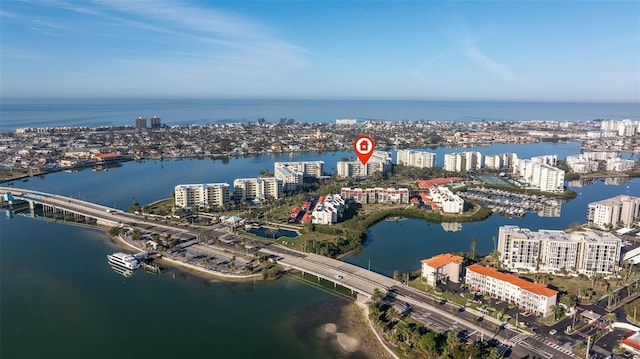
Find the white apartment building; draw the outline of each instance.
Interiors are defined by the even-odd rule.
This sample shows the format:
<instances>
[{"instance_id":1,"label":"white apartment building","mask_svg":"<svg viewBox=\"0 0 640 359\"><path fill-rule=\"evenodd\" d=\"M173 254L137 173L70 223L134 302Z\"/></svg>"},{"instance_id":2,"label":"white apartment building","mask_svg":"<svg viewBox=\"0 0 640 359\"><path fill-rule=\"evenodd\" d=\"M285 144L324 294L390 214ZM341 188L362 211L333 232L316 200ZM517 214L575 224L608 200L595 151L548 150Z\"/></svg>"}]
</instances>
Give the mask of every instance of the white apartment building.
<instances>
[{"instance_id":1,"label":"white apartment building","mask_svg":"<svg viewBox=\"0 0 640 359\"><path fill-rule=\"evenodd\" d=\"M524 159L518 159L513 169L513 173L517 175L522 179L520 180L527 183L532 187L547 192L564 192L564 179L565 173L564 171L546 164Z\"/></svg>"},{"instance_id":2,"label":"white apartment building","mask_svg":"<svg viewBox=\"0 0 640 359\"><path fill-rule=\"evenodd\" d=\"M531 157L530 161L545 164L551 166L555 166L557 163L557 155L540 155L542 156L537 156Z\"/></svg>"},{"instance_id":3,"label":"white apartment building","mask_svg":"<svg viewBox=\"0 0 640 359\"><path fill-rule=\"evenodd\" d=\"M503 226L499 228L498 245L498 250L503 268L517 272L557 272L563 270L591 275L597 273L610 275L618 268L621 250L621 240L610 233L590 230L569 232L554 230L545 230L533 231L515 226Z\"/></svg>"},{"instance_id":4,"label":"white apartment building","mask_svg":"<svg viewBox=\"0 0 640 359\"><path fill-rule=\"evenodd\" d=\"M397 150L397 165L403 165L412 167L423 168L432 168L436 166L436 154L431 152L411 150L409 149L407 150Z\"/></svg>"},{"instance_id":5,"label":"white apartment building","mask_svg":"<svg viewBox=\"0 0 640 359\"><path fill-rule=\"evenodd\" d=\"M635 161L631 160L630 159L626 160L619 158L614 158L612 159L608 159L606 163L606 167L607 171L622 172L633 170L635 163Z\"/></svg>"},{"instance_id":6,"label":"white apartment building","mask_svg":"<svg viewBox=\"0 0 640 359\"><path fill-rule=\"evenodd\" d=\"M303 182L303 173L296 170L288 166L275 166L274 171L275 177L281 180L283 184L283 191L293 191L297 190L302 186Z\"/></svg>"},{"instance_id":7,"label":"white apartment building","mask_svg":"<svg viewBox=\"0 0 640 359\"><path fill-rule=\"evenodd\" d=\"M508 168L514 165L515 161L518 159L517 154L513 153L506 153L502 154L486 155L485 157L484 164L484 168L497 170L504 169Z\"/></svg>"},{"instance_id":8,"label":"white apartment building","mask_svg":"<svg viewBox=\"0 0 640 359\"><path fill-rule=\"evenodd\" d=\"M341 196L337 194L328 194L322 203L318 203L313 210L311 215L312 219L312 223L317 224L324 224L329 225L334 224L338 222L344 210L344 206L345 202Z\"/></svg>"},{"instance_id":9,"label":"white apartment building","mask_svg":"<svg viewBox=\"0 0 640 359\"><path fill-rule=\"evenodd\" d=\"M533 283L511 274L502 273L491 267L485 267L478 264L473 264L466 267L465 276L465 283L469 286L470 290L480 291L488 294L495 298L516 304L520 309L528 311L539 316L546 317L552 314L552 306L556 305L557 301L557 291L551 289L539 283Z\"/></svg>"},{"instance_id":10,"label":"white apartment building","mask_svg":"<svg viewBox=\"0 0 640 359\"><path fill-rule=\"evenodd\" d=\"M514 153L502 153L495 155L486 155L484 159L484 167L490 169L498 170L506 168L512 167L518 159L518 155Z\"/></svg>"},{"instance_id":11,"label":"white apartment building","mask_svg":"<svg viewBox=\"0 0 640 359\"><path fill-rule=\"evenodd\" d=\"M428 196L431 201L431 205L436 209L442 209L446 213L456 213L461 214L464 210L464 200L460 197L452 193L449 188L442 186L433 186L429 188L429 196Z\"/></svg>"},{"instance_id":12,"label":"white apartment building","mask_svg":"<svg viewBox=\"0 0 640 359\"><path fill-rule=\"evenodd\" d=\"M384 174L391 171L392 165L392 160L390 152L380 151L374 151L372 155L364 166L360 161L337 161L337 175L340 177L365 177L372 176L379 173Z\"/></svg>"},{"instance_id":13,"label":"white apartment building","mask_svg":"<svg viewBox=\"0 0 640 359\"><path fill-rule=\"evenodd\" d=\"M444 170L450 172L458 172L469 171L473 170L480 169L482 165L482 153L474 151L470 151L468 152L452 153L444 155Z\"/></svg>"},{"instance_id":14,"label":"white apartment building","mask_svg":"<svg viewBox=\"0 0 640 359\"><path fill-rule=\"evenodd\" d=\"M277 199L283 196L283 181L275 177L265 177L263 178L242 178L234 180L234 196L237 200L242 201L263 200L270 197Z\"/></svg>"},{"instance_id":15,"label":"white apartment building","mask_svg":"<svg viewBox=\"0 0 640 359\"><path fill-rule=\"evenodd\" d=\"M403 203L408 204L410 193L408 188L383 188L379 187L373 188L351 188L345 187L341 189L340 196L346 200L349 199L362 204L385 203Z\"/></svg>"},{"instance_id":16,"label":"white apartment building","mask_svg":"<svg viewBox=\"0 0 640 359\"><path fill-rule=\"evenodd\" d=\"M600 201L594 202L588 204L587 220L587 224L603 229L612 228L616 228L619 226L631 227L634 221L640 218L640 197L636 197L624 195L621 195Z\"/></svg>"},{"instance_id":17,"label":"white apartment building","mask_svg":"<svg viewBox=\"0 0 640 359\"><path fill-rule=\"evenodd\" d=\"M212 207L221 207L230 201L229 183L210 183L208 184L185 184L177 185L174 190L175 198L175 206L181 208L190 208L196 206L201 208Z\"/></svg>"},{"instance_id":18,"label":"white apartment building","mask_svg":"<svg viewBox=\"0 0 640 359\"><path fill-rule=\"evenodd\" d=\"M422 276L428 285L435 286L440 281L446 279L458 284L461 278L463 257L448 253L444 253L421 261L422 267Z\"/></svg>"},{"instance_id":19,"label":"white apartment building","mask_svg":"<svg viewBox=\"0 0 640 359\"><path fill-rule=\"evenodd\" d=\"M303 177L312 177L319 178L323 175L324 171L324 161L301 161L297 162L274 162L274 168L285 167L296 171L302 173Z\"/></svg>"}]
</instances>

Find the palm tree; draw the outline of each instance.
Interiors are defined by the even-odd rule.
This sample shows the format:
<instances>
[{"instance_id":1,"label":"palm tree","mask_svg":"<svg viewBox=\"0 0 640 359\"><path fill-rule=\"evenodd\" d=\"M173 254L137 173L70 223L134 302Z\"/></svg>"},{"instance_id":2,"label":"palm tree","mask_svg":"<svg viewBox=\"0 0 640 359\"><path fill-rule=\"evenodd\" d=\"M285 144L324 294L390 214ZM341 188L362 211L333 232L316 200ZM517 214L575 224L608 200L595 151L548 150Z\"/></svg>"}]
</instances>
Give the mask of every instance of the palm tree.
<instances>
[{"instance_id":1,"label":"palm tree","mask_svg":"<svg viewBox=\"0 0 640 359\"><path fill-rule=\"evenodd\" d=\"M476 256L475 252L477 243L477 239L476 237L472 237L471 239L470 246L470 258L475 260Z\"/></svg>"}]
</instances>

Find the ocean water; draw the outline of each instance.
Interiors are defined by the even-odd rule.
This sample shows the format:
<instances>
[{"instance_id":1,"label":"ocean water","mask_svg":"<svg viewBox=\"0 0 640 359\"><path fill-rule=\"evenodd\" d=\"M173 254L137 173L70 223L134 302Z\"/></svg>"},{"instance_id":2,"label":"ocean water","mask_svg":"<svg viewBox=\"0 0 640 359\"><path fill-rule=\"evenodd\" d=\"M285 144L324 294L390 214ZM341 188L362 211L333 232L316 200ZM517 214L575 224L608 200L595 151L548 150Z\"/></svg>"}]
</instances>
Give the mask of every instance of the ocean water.
<instances>
[{"instance_id":1,"label":"ocean water","mask_svg":"<svg viewBox=\"0 0 640 359\"><path fill-rule=\"evenodd\" d=\"M259 118L264 118L268 122L277 122L281 118L292 118L299 122L330 122L340 118L348 118L396 121L406 120L461 121L499 120L519 121L528 120L575 120L580 121L598 119L640 119L640 103L578 103L542 102L439 101L393 100L313 100L257 99L55 99L0 99L0 132L10 132L22 127L38 127L134 125L137 117L159 116L166 125L179 125L238 122L254 122Z\"/></svg>"}]
</instances>

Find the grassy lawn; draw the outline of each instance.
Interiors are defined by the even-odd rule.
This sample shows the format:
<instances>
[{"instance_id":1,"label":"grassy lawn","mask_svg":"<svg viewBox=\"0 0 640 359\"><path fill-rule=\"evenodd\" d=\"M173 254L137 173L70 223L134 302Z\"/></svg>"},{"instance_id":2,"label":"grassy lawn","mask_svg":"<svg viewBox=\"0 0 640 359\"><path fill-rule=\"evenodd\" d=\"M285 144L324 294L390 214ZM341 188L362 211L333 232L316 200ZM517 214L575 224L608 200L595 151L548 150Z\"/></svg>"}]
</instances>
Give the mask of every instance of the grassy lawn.
<instances>
[{"instance_id":1,"label":"grassy lawn","mask_svg":"<svg viewBox=\"0 0 640 359\"><path fill-rule=\"evenodd\" d=\"M591 280L587 278L575 277L568 276L552 275L547 285L552 288L561 292L565 292L577 296L591 293L591 298L583 298L584 303L599 298L604 295L611 292L617 288L628 284L637 279L640 275L633 275L625 282L618 283L617 279L608 279L609 286L608 290L604 281L598 281L594 287ZM519 274L523 277L533 281L535 277L531 274Z\"/></svg>"}]
</instances>

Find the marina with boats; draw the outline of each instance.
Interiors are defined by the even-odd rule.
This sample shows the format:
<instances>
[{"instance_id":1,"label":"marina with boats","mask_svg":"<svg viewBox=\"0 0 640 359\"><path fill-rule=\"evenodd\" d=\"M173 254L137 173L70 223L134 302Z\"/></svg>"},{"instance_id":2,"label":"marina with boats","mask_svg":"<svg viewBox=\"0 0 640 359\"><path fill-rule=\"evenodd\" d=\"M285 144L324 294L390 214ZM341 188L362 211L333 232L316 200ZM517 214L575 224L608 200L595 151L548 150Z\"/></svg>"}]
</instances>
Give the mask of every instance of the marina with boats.
<instances>
[{"instance_id":1,"label":"marina with boats","mask_svg":"<svg viewBox=\"0 0 640 359\"><path fill-rule=\"evenodd\" d=\"M562 201L558 199L540 195L521 193L516 193L498 189L481 187L471 187L464 191L456 193L464 199L475 200L483 203L495 213L499 213L511 216L524 217L528 211L537 211L540 216L559 216L559 213Z\"/></svg>"}]
</instances>

